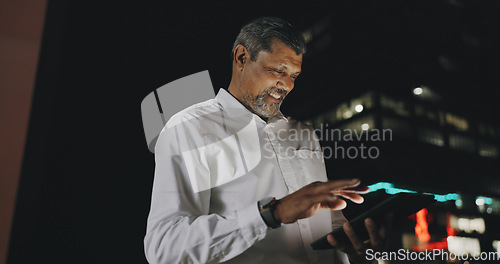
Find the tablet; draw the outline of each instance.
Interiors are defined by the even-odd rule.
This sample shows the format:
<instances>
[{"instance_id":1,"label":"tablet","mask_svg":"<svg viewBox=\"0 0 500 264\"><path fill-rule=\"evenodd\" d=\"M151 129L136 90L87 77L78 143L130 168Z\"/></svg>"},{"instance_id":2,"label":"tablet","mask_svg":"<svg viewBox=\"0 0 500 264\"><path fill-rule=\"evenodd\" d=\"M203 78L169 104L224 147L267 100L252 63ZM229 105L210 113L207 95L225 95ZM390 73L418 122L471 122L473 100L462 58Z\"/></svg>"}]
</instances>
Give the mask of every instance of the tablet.
<instances>
[{"instance_id":1,"label":"tablet","mask_svg":"<svg viewBox=\"0 0 500 264\"><path fill-rule=\"evenodd\" d=\"M369 236L364 224L364 220L367 218L372 218L377 225L382 222L385 215L394 211L393 224L396 224L406 219L411 215L428 206L435 202L434 196L414 193L399 193L391 196L372 208L352 219L350 223L358 237L363 241L368 240ZM311 244L312 248L317 250L330 249L334 248L327 240L327 234ZM351 243L341 226L328 234L332 234L339 243Z\"/></svg>"}]
</instances>

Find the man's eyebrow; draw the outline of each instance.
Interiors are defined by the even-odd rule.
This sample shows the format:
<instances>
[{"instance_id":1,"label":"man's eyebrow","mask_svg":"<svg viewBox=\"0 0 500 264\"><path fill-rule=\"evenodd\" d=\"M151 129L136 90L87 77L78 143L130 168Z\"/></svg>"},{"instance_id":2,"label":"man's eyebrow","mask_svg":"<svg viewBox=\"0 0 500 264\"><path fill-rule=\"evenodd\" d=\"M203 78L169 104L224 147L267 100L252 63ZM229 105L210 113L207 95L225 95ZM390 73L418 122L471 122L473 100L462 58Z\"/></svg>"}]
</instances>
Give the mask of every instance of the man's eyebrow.
<instances>
[{"instance_id":1,"label":"man's eyebrow","mask_svg":"<svg viewBox=\"0 0 500 264\"><path fill-rule=\"evenodd\" d=\"M280 67L286 69L288 69L288 67L284 64L280 63L279 66ZM301 73L301 71L298 71L293 74L297 74L297 75Z\"/></svg>"},{"instance_id":2,"label":"man's eyebrow","mask_svg":"<svg viewBox=\"0 0 500 264\"><path fill-rule=\"evenodd\" d=\"M285 64L281 63L279 63L278 66L285 69L289 69L288 68Z\"/></svg>"}]
</instances>

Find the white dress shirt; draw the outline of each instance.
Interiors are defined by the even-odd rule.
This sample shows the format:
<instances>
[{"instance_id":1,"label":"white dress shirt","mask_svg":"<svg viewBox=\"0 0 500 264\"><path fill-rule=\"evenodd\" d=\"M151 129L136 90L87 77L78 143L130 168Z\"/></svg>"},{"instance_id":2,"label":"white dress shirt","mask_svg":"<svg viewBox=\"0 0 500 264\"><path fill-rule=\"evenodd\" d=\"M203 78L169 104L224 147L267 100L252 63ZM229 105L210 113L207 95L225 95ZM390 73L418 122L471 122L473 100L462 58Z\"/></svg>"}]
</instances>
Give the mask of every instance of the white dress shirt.
<instances>
[{"instance_id":1,"label":"white dress shirt","mask_svg":"<svg viewBox=\"0 0 500 264\"><path fill-rule=\"evenodd\" d=\"M332 250L314 251L310 244L346 221L340 211L321 210L312 217L289 224L284 224L278 229L268 229L259 212L256 202L267 197L281 198L314 181L328 181L320 145L312 128L292 119L284 118L281 112L267 123L247 109L224 89L220 89L216 98L192 106L174 115L163 129L158 139L155 149L156 164L151 206L144 243L146 255L149 263L247 263L280 263L284 264L303 263L337 263L333 259L346 259L345 254Z\"/></svg>"}]
</instances>

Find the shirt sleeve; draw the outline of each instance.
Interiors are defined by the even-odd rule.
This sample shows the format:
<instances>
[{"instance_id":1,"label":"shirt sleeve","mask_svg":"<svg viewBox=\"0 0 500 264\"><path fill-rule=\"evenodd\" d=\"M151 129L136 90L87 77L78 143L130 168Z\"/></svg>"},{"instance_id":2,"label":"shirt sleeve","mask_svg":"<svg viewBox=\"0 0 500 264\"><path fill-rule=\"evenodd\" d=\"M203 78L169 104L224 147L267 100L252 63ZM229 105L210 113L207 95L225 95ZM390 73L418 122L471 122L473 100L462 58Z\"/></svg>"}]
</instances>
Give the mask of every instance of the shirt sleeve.
<instances>
[{"instance_id":1,"label":"shirt sleeve","mask_svg":"<svg viewBox=\"0 0 500 264\"><path fill-rule=\"evenodd\" d=\"M196 127L188 127L184 123L183 126L174 126L170 128L164 128L159 137L155 149L155 159L156 163L152 195L151 205L144 242L146 258L150 264L171 263L216 263L226 261L240 254L266 236L267 226L261 218L256 201L226 215L221 215L210 213L210 189L198 192L194 192L182 153L186 148L194 149L197 143L203 143ZM203 155L199 155L195 162L198 172L205 170L208 178L210 172L205 164ZM187 143L182 141L187 139Z\"/></svg>"}]
</instances>

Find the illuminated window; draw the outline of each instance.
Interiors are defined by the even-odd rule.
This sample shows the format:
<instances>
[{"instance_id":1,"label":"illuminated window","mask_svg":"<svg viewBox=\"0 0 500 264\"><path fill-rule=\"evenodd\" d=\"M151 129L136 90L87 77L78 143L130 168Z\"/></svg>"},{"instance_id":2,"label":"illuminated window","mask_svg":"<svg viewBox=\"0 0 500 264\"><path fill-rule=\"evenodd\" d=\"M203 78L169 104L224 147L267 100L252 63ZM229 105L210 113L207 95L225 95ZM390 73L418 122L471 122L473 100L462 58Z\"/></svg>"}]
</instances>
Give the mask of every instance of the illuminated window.
<instances>
[{"instance_id":1,"label":"illuminated window","mask_svg":"<svg viewBox=\"0 0 500 264\"><path fill-rule=\"evenodd\" d=\"M479 240L476 238L460 237L456 236L451 236L447 238L448 245L448 249L450 252L460 256L464 255L469 254L473 256L475 255L479 255L481 253L480 244Z\"/></svg>"},{"instance_id":2,"label":"illuminated window","mask_svg":"<svg viewBox=\"0 0 500 264\"><path fill-rule=\"evenodd\" d=\"M456 215L451 215L450 218L450 226L455 229L463 231L467 233L471 233L476 232L480 234L484 234L486 230L485 226L485 222L483 218L460 217L454 216Z\"/></svg>"},{"instance_id":3,"label":"illuminated window","mask_svg":"<svg viewBox=\"0 0 500 264\"><path fill-rule=\"evenodd\" d=\"M450 134L449 137L449 142L450 148L466 151L471 152L475 152L476 148L474 140L468 137L456 134Z\"/></svg>"},{"instance_id":4,"label":"illuminated window","mask_svg":"<svg viewBox=\"0 0 500 264\"><path fill-rule=\"evenodd\" d=\"M399 115L405 116L409 116L409 113L407 105L401 100L394 99L384 95L380 95L380 103L381 107L385 109L393 112Z\"/></svg>"},{"instance_id":5,"label":"illuminated window","mask_svg":"<svg viewBox=\"0 0 500 264\"><path fill-rule=\"evenodd\" d=\"M420 141L435 145L440 147L444 146L444 140L443 133L438 130L424 127L419 127L417 131L417 136Z\"/></svg>"},{"instance_id":6,"label":"illuminated window","mask_svg":"<svg viewBox=\"0 0 500 264\"><path fill-rule=\"evenodd\" d=\"M494 240L492 243L493 248L495 249L499 256L500 256L500 241L498 240Z\"/></svg>"},{"instance_id":7,"label":"illuminated window","mask_svg":"<svg viewBox=\"0 0 500 264\"><path fill-rule=\"evenodd\" d=\"M368 92L357 98L353 99L352 99L350 103L353 111L358 109L355 108L360 105L366 110L367 109L371 109L374 105L374 96L373 92ZM356 112L360 112L362 111L358 111Z\"/></svg>"},{"instance_id":8,"label":"illuminated window","mask_svg":"<svg viewBox=\"0 0 500 264\"><path fill-rule=\"evenodd\" d=\"M373 116L369 115L369 116L358 118L349 122L343 126L342 125L342 129L349 129L359 131L370 130L375 128L375 124Z\"/></svg>"},{"instance_id":9,"label":"illuminated window","mask_svg":"<svg viewBox=\"0 0 500 264\"><path fill-rule=\"evenodd\" d=\"M498 157L498 148L494 145L484 142L479 142L478 145L478 151L480 156L487 157L495 158Z\"/></svg>"},{"instance_id":10,"label":"illuminated window","mask_svg":"<svg viewBox=\"0 0 500 264\"><path fill-rule=\"evenodd\" d=\"M372 92L369 92L359 97L351 100L348 105L348 103L344 103L340 105L333 111L331 119L338 121L345 119L348 119L360 113L369 109L373 108L374 102L374 96Z\"/></svg>"},{"instance_id":11,"label":"illuminated window","mask_svg":"<svg viewBox=\"0 0 500 264\"><path fill-rule=\"evenodd\" d=\"M353 115L353 111L349 109L348 109L344 111L343 110L343 115L344 119L348 119L352 117Z\"/></svg>"},{"instance_id":12,"label":"illuminated window","mask_svg":"<svg viewBox=\"0 0 500 264\"><path fill-rule=\"evenodd\" d=\"M435 102L439 102L441 100L441 96L439 95L427 86L420 86L413 89L413 95L419 99L427 101Z\"/></svg>"},{"instance_id":13,"label":"illuminated window","mask_svg":"<svg viewBox=\"0 0 500 264\"><path fill-rule=\"evenodd\" d=\"M334 112L336 113L330 118L337 120L350 119L348 118L352 117L352 110L348 107L347 103L342 103L344 104L339 105Z\"/></svg>"},{"instance_id":14,"label":"illuminated window","mask_svg":"<svg viewBox=\"0 0 500 264\"><path fill-rule=\"evenodd\" d=\"M446 113L445 115L446 121L447 124L452 126L456 129L462 131L467 131L469 127L468 123L466 119L450 113Z\"/></svg>"},{"instance_id":15,"label":"illuminated window","mask_svg":"<svg viewBox=\"0 0 500 264\"><path fill-rule=\"evenodd\" d=\"M326 113L322 114L322 120L331 124L334 124L340 121L352 118L352 117L369 109L373 108L374 104L374 96L373 92L369 92L359 97L351 100L349 102L343 103L334 108Z\"/></svg>"}]
</instances>

